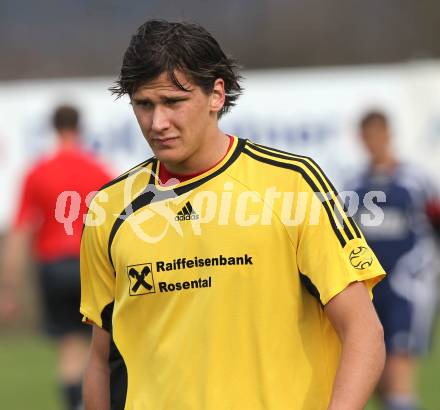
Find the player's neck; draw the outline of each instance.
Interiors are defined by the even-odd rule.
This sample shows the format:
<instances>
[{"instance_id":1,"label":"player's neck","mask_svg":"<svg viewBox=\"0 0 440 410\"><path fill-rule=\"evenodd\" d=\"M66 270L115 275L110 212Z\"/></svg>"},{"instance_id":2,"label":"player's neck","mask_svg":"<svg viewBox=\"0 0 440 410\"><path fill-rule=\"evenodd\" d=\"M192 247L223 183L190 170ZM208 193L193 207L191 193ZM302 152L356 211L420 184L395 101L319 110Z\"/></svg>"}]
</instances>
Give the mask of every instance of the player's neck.
<instances>
[{"instance_id":1,"label":"player's neck","mask_svg":"<svg viewBox=\"0 0 440 410\"><path fill-rule=\"evenodd\" d=\"M202 143L194 153L190 157L179 163L165 162L163 164L170 173L178 175L191 175L200 173L211 168L221 161L228 151L229 143L229 137L218 128L216 131L202 141Z\"/></svg>"},{"instance_id":2,"label":"player's neck","mask_svg":"<svg viewBox=\"0 0 440 410\"><path fill-rule=\"evenodd\" d=\"M397 166L398 166L399 162L394 156L390 155L387 155L381 158L378 158L372 161L371 166L375 173L385 174L389 174L393 173Z\"/></svg>"},{"instance_id":3,"label":"player's neck","mask_svg":"<svg viewBox=\"0 0 440 410\"><path fill-rule=\"evenodd\" d=\"M58 137L58 145L60 149L65 150L76 149L80 144L80 137L77 131L66 131L68 130L59 132Z\"/></svg>"}]
</instances>

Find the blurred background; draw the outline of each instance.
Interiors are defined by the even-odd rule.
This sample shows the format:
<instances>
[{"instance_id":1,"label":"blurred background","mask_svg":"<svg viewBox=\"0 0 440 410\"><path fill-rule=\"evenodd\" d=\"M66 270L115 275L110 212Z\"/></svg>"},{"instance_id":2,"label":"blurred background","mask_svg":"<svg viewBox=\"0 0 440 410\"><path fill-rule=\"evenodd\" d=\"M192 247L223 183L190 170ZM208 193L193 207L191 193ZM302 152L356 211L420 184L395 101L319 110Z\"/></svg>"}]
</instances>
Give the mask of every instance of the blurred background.
<instances>
[{"instance_id":1,"label":"blurred background","mask_svg":"<svg viewBox=\"0 0 440 410\"><path fill-rule=\"evenodd\" d=\"M347 179L365 166L366 157L358 138L358 120L369 109L383 109L390 117L394 146L399 157L424 168L439 187L440 175L440 5L439 1L381 0L320 1L244 0L217 2L192 0L184 2L143 1L43 0L36 2L0 0L0 190L2 197L0 212L0 241L10 228L22 178L27 167L54 145L54 138L49 119L55 106L66 102L78 105L82 114L82 131L86 146L95 152L117 174L140 162L150 154L131 113L127 99L115 100L107 90L117 76L125 49L136 28L148 18L191 21L201 24L211 32L227 53L233 55L243 66L245 92L234 109L222 121L223 130L258 142L315 157L339 188L345 186ZM51 342L39 335L39 298L33 287L32 264L30 259L28 284L25 290L26 310L18 322L0 327L0 408L54 410L60 408L54 367L55 355ZM440 394L433 383L440 373L440 340L434 338L433 351L423 362L420 379L423 408L431 410L440 408Z\"/></svg>"}]
</instances>

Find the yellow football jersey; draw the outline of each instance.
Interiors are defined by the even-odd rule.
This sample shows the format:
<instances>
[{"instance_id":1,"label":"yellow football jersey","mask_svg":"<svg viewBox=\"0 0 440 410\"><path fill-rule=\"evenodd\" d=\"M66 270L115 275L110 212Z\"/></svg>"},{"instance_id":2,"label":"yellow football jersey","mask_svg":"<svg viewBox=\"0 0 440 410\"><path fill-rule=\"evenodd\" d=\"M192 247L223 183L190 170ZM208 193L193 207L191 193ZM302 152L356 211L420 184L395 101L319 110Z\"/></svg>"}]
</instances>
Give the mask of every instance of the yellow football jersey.
<instances>
[{"instance_id":1,"label":"yellow football jersey","mask_svg":"<svg viewBox=\"0 0 440 410\"><path fill-rule=\"evenodd\" d=\"M327 408L340 353L340 342L323 309L324 305L352 282L364 280L370 290L385 274L354 222L345 215L332 185L312 159L261 146L235 137L233 146L223 160L212 169L183 183L168 187L161 186L157 178L159 162L153 158L141 164L104 187L92 201L83 232L81 251L82 313L85 319L111 332L112 340L110 359L112 409L233 410L318 410Z\"/></svg>"}]
</instances>

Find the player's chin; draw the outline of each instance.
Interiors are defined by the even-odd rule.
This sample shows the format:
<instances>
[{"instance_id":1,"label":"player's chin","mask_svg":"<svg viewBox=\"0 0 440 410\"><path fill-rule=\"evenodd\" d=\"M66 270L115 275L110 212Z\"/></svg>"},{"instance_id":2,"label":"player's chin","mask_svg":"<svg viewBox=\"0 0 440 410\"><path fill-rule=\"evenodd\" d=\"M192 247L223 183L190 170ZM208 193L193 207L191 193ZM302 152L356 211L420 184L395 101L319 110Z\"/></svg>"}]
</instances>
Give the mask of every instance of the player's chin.
<instances>
[{"instance_id":1,"label":"player's chin","mask_svg":"<svg viewBox=\"0 0 440 410\"><path fill-rule=\"evenodd\" d=\"M184 161L184 156L180 149L174 148L164 148L162 149L158 149L154 150L154 153L157 159L163 163L178 163L182 162L183 159Z\"/></svg>"}]
</instances>

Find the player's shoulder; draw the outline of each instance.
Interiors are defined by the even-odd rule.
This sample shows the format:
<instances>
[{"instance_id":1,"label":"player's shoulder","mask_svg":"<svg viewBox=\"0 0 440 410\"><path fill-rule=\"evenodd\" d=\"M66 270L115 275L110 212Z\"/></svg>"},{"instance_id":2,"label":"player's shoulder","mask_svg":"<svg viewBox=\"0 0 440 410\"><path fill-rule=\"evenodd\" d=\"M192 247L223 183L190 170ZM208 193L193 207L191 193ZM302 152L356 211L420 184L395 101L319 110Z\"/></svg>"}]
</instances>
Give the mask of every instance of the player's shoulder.
<instances>
[{"instance_id":1,"label":"player's shoulder","mask_svg":"<svg viewBox=\"0 0 440 410\"><path fill-rule=\"evenodd\" d=\"M113 224L116 216L123 212L124 210L145 187L154 173L150 165L154 163L155 158L150 158L133 167L104 185L95 193L88 206L88 218L95 218L95 214L103 212L105 223L100 225L107 227Z\"/></svg>"},{"instance_id":2,"label":"player's shoulder","mask_svg":"<svg viewBox=\"0 0 440 410\"><path fill-rule=\"evenodd\" d=\"M370 172L369 168L365 168L361 169L353 170L350 172L348 172L344 175L342 183L343 189L347 191L359 191L365 189L369 187L369 182Z\"/></svg>"},{"instance_id":3,"label":"player's shoulder","mask_svg":"<svg viewBox=\"0 0 440 410\"><path fill-rule=\"evenodd\" d=\"M33 181L35 180L39 181L43 177L45 176L52 160L54 154L48 153L44 153L38 157L29 160L24 175L24 179ZM34 182L37 183L39 182Z\"/></svg>"},{"instance_id":4,"label":"player's shoulder","mask_svg":"<svg viewBox=\"0 0 440 410\"><path fill-rule=\"evenodd\" d=\"M131 179L136 178L141 172L147 172L150 176L152 172L150 165L152 165L155 160L155 157L152 157L136 165L115 178L103 185L98 191L101 192L108 192L111 190L116 190L123 189L123 185Z\"/></svg>"},{"instance_id":5,"label":"player's shoulder","mask_svg":"<svg viewBox=\"0 0 440 410\"><path fill-rule=\"evenodd\" d=\"M425 193L429 196L434 192L432 191L437 191L437 188L433 178L423 167L411 162L401 162L398 167L397 171L397 175L396 179L398 183L409 191L417 193Z\"/></svg>"},{"instance_id":6,"label":"player's shoulder","mask_svg":"<svg viewBox=\"0 0 440 410\"><path fill-rule=\"evenodd\" d=\"M245 142L243 151L249 156L257 161L265 163L276 167L288 169L289 165L292 166L301 164L308 167L313 166L318 166L315 160L311 157L283 150L269 146L257 143L247 139Z\"/></svg>"},{"instance_id":7,"label":"player's shoulder","mask_svg":"<svg viewBox=\"0 0 440 410\"><path fill-rule=\"evenodd\" d=\"M397 172L399 177L420 182L423 181L428 181L431 179L427 171L421 166L412 162L407 161L398 163Z\"/></svg>"},{"instance_id":8,"label":"player's shoulder","mask_svg":"<svg viewBox=\"0 0 440 410\"><path fill-rule=\"evenodd\" d=\"M287 151L253 142L247 139L243 149L243 153L254 160L256 164L264 164L263 168L272 174L278 170L281 178L286 176L291 182L292 178L304 180L311 186L320 185L326 186L330 189L333 189L331 184L321 167L312 157Z\"/></svg>"},{"instance_id":9,"label":"player's shoulder","mask_svg":"<svg viewBox=\"0 0 440 410\"><path fill-rule=\"evenodd\" d=\"M101 157L94 152L81 147L73 153L75 159L79 166L84 165L88 166L88 167L106 171L107 169L106 165L102 162Z\"/></svg>"}]
</instances>

